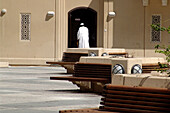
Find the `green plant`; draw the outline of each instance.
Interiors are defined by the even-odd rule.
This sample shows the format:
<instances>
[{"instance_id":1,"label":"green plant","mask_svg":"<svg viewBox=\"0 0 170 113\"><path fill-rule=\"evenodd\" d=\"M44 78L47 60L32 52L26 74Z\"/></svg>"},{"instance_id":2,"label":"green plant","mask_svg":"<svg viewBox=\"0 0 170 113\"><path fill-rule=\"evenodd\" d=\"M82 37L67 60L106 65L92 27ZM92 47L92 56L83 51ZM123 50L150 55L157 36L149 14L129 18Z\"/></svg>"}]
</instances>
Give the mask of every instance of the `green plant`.
<instances>
[{"instance_id":1,"label":"green plant","mask_svg":"<svg viewBox=\"0 0 170 113\"><path fill-rule=\"evenodd\" d=\"M155 50L156 48L155 52L158 53L164 54L166 56L167 64L163 64L159 62L158 63L158 64L160 68L160 69L157 70L161 72L161 73L165 72L169 73L167 74L170 74L170 72L167 72L169 70L170 56L170 50L169 52L170 48L170 44L168 47L157 45L155 46Z\"/></svg>"},{"instance_id":2,"label":"green plant","mask_svg":"<svg viewBox=\"0 0 170 113\"><path fill-rule=\"evenodd\" d=\"M170 61L170 45L167 46L169 47L167 47L163 45L164 46L156 45L155 48L156 49L155 52L158 53L164 54L166 57L167 62L169 63Z\"/></svg>"},{"instance_id":3,"label":"green plant","mask_svg":"<svg viewBox=\"0 0 170 113\"><path fill-rule=\"evenodd\" d=\"M158 63L160 67L161 68L165 68L167 69L162 69L158 70L158 71L163 72L167 72L167 70L169 70L170 56L170 45L167 46L169 47L167 47L163 45L164 46L156 45L155 48L156 49L155 52L158 53L164 54L166 57L167 63L169 64L161 64L159 61ZM167 31L170 35L170 26L166 28L167 27L161 27L160 24L152 24L151 26L154 30L159 31ZM167 73L170 74L170 72Z\"/></svg>"},{"instance_id":4,"label":"green plant","mask_svg":"<svg viewBox=\"0 0 170 113\"><path fill-rule=\"evenodd\" d=\"M166 28L167 27L161 27L160 24L152 24L151 26L154 30L159 31L168 31L166 32L170 33L170 26Z\"/></svg>"}]
</instances>

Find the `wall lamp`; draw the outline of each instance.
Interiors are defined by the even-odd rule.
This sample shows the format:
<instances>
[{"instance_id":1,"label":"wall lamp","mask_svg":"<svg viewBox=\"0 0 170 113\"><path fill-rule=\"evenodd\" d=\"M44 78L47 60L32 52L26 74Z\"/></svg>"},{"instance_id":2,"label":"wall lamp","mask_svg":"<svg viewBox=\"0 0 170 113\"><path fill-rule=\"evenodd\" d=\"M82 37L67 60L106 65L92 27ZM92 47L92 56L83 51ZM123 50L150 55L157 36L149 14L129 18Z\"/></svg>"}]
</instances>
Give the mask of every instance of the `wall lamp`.
<instances>
[{"instance_id":1,"label":"wall lamp","mask_svg":"<svg viewBox=\"0 0 170 113\"><path fill-rule=\"evenodd\" d=\"M143 0L143 6L148 6L149 2L149 0Z\"/></svg>"},{"instance_id":2,"label":"wall lamp","mask_svg":"<svg viewBox=\"0 0 170 113\"><path fill-rule=\"evenodd\" d=\"M1 12L2 16L3 15L8 11L6 9L2 9Z\"/></svg>"},{"instance_id":3,"label":"wall lamp","mask_svg":"<svg viewBox=\"0 0 170 113\"><path fill-rule=\"evenodd\" d=\"M54 11L48 11L47 15L52 17L56 14L55 13Z\"/></svg>"},{"instance_id":4,"label":"wall lamp","mask_svg":"<svg viewBox=\"0 0 170 113\"><path fill-rule=\"evenodd\" d=\"M167 6L168 2L168 0L162 0L162 6Z\"/></svg>"},{"instance_id":5,"label":"wall lamp","mask_svg":"<svg viewBox=\"0 0 170 113\"><path fill-rule=\"evenodd\" d=\"M116 13L114 12L109 12L108 16L109 14L109 17L115 17L116 15Z\"/></svg>"}]
</instances>

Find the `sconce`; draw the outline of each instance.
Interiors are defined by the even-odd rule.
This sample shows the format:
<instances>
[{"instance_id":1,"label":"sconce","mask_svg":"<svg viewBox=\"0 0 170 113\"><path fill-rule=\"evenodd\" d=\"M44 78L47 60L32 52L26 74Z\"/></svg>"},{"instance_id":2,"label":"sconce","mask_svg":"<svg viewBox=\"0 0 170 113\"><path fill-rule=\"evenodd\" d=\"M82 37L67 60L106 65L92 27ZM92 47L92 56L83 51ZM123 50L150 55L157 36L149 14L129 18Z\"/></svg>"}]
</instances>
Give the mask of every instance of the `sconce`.
<instances>
[{"instance_id":1,"label":"sconce","mask_svg":"<svg viewBox=\"0 0 170 113\"><path fill-rule=\"evenodd\" d=\"M167 6L168 2L167 0L162 0L162 6Z\"/></svg>"},{"instance_id":2,"label":"sconce","mask_svg":"<svg viewBox=\"0 0 170 113\"><path fill-rule=\"evenodd\" d=\"M6 9L2 9L1 12L2 17L7 11Z\"/></svg>"},{"instance_id":3,"label":"sconce","mask_svg":"<svg viewBox=\"0 0 170 113\"><path fill-rule=\"evenodd\" d=\"M47 15L51 17L53 17L55 14L55 12L53 11L48 11Z\"/></svg>"},{"instance_id":4,"label":"sconce","mask_svg":"<svg viewBox=\"0 0 170 113\"><path fill-rule=\"evenodd\" d=\"M149 0L143 0L143 6L148 6L149 2Z\"/></svg>"},{"instance_id":5,"label":"sconce","mask_svg":"<svg viewBox=\"0 0 170 113\"><path fill-rule=\"evenodd\" d=\"M109 12L109 17L115 17L116 13L114 12Z\"/></svg>"}]
</instances>

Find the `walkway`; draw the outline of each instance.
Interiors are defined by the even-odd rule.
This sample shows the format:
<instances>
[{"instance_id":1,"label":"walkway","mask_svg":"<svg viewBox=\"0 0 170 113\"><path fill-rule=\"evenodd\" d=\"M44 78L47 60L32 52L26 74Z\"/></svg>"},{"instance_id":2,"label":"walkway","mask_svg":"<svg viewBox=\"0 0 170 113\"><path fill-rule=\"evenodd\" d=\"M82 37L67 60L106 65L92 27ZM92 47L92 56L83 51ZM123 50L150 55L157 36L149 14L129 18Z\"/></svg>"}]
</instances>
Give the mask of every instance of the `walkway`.
<instances>
[{"instance_id":1,"label":"walkway","mask_svg":"<svg viewBox=\"0 0 170 113\"><path fill-rule=\"evenodd\" d=\"M11 67L7 68L0 68L0 113L58 113L59 110L66 109L88 108L92 108L100 106L99 105L100 100L101 96L93 94L87 93L81 93L76 85L74 85L70 82L66 81L53 81L49 80L50 75L51 76L65 76L66 70L60 67Z\"/></svg>"}]
</instances>

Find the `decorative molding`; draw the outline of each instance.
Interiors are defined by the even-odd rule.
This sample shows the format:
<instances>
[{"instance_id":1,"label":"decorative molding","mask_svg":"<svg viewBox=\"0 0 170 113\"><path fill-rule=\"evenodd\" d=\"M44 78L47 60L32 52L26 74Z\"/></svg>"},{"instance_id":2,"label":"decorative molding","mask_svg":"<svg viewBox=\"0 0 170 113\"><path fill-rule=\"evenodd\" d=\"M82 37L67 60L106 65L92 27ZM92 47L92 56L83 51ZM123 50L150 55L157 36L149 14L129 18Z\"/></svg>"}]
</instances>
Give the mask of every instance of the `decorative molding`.
<instances>
[{"instance_id":1,"label":"decorative molding","mask_svg":"<svg viewBox=\"0 0 170 113\"><path fill-rule=\"evenodd\" d=\"M29 13L21 13L21 40L30 40L30 30L31 18L31 14Z\"/></svg>"},{"instance_id":2,"label":"decorative molding","mask_svg":"<svg viewBox=\"0 0 170 113\"><path fill-rule=\"evenodd\" d=\"M161 42L161 31L157 31L153 29L151 31L151 42ZM155 15L152 15L152 24L156 25L160 25L161 27L161 19L162 19L161 15L157 14L153 14Z\"/></svg>"},{"instance_id":3,"label":"decorative molding","mask_svg":"<svg viewBox=\"0 0 170 113\"><path fill-rule=\"evenodd\" d=\"M167 6L168 0L162 0L162 6Z\"/></svg>"},{"instance_id":4,"label":"decorative molding","mask_svg":"<svg viewBox=\"0 0 170 113\"><path fill-rule=\"evenodd\" d=\"M148 6L149 2L149 0L143 0L143 6Z\"/></svg>"}]
</instances>

